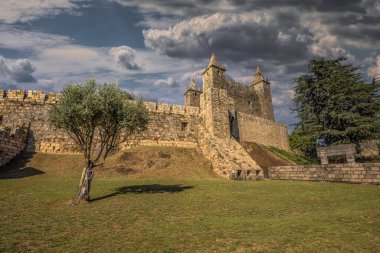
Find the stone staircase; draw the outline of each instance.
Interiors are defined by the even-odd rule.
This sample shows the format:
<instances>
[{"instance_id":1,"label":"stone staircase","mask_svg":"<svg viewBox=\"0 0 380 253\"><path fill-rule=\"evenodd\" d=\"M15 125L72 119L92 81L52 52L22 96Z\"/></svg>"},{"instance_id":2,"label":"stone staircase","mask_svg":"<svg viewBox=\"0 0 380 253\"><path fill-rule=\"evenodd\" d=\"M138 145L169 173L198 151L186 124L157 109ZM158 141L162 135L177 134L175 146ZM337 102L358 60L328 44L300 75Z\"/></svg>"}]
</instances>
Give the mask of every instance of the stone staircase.
<instances>
[{"instance_id":1,"label":"stone staircase","mask_svg":"<svg viewBox=\"0 0 380 253\"><path fill-rule=\"evenodd\" d=\"M218 174L226 178L238 180L255 180L263 178L262 169L245 150L234 138L226 138L224 139L213 136L206 131L202 126L200 126L198 140L198 145L204 156L212 162L213 170Z\"/></svg>"}]
</instances>

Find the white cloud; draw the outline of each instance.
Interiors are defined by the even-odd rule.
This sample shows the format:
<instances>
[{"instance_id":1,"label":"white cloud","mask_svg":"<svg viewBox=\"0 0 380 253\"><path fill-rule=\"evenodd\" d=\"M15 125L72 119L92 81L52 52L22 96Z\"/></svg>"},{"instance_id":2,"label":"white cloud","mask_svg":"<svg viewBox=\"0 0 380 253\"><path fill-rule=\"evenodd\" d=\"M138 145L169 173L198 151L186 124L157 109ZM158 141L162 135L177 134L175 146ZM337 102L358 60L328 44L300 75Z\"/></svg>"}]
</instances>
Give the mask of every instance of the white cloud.
<instances>
[{"instance_id":1,"label":"white cloud","mask_svg":"<svg viewBox=\"0 0 380 253\"><path fill-rule=\"evenodd\" d=\"M29 31L20 30L8 25L0 25L0 47L10 49L22 50L30 52L34 51L38 51L46 48L58 46L64 44L68 44L72 41L68 36L55 35L46 33Z\"/></svg>"},{"instance_id":2,"label":"white cloud","mask_svg":"<svg viewBox=\"0 0 380 253\"><path fill-rule=\"evenodd\" d=\"M36 68L31 62L29 59L19 59L15 60L7 59L2 56L0 56L0 78L1 82L14 84L15 83L31 83L36 82L36 79L31 75L35 72Z\"/></svg>"},{"instance_id":3,"label":"white cloud","mask_svg":"<svg viewBox=\"0 0 380 253\"><path fill-rule=\"evenodd\" d=\"M1 2L0 15L0 21L7 23L24 22L37 19L43 16L48 16L57 15L63 12L73 11L77 6L74 0L5 0Z\"/></svg>"},{"instance_id":4,"label":"white cloud","mask_svg":"<svg viewBox=\"0 0 380 253\"><path fill-rule=\"evenodd\" d=\"M290 108L292 105L292 100L294 96L294 93L292 88L292 84L289 82L287 82L271 81L272 100L275 114L276 116L276 120L280 122L285 122L289 124L295 123L296 122L295 115L290 114Z\"/></svg>"},{"instance_id":5,"label":"white cloud","mask_svg":"<svg viewBox=\"0 0 380 253\"><path fill-rule=\"evenodd\" d=\"M173 77L169 77L166 79L159 79L154 82L154 85L160 87L178 87L178 83Z\"/></svg>"},{"instance_id":6,"label":"white cloud","mask_svg":"<svg viewBox=\"0 0 380 253\"><path fill-rule=\"evenodd\" d=\"M280 31L278 34L278 39L280 42L281 43L285 44L290 42L292 38L291 35L287 34L283 33L285 32ZM298 40L301 41L303 40Z\"/></svg>"},{"instance_id":7,"label":"white cloud","mask_svg":"<svg viewBox=\"0 0 380 253\"><path fill-rule=\"evenodd\" d=\"M124 45L119 47L114 47L109 50L109 54L113 57L117 64L119 66L126 69L135 70L139 69L140 67L135 63L136 51L129 47Z\"/></svg>"},{"instance_id":8,"label":"white cloud","mask_svg":"<svg viewBox=\"0 0 380 253\"><path fill-rule=\"evenodd\" d=\"M113 59L107 54L105 49L81 46L72 44L74 45L61 45L41 50L37 55L34 61L39 70L38 74L43 75L46 79L48 76L52 77L65 76L69 78L76 75L94 75L101 70L107 70L109 71L113 69Z\"/></svg>"}]
</instances>

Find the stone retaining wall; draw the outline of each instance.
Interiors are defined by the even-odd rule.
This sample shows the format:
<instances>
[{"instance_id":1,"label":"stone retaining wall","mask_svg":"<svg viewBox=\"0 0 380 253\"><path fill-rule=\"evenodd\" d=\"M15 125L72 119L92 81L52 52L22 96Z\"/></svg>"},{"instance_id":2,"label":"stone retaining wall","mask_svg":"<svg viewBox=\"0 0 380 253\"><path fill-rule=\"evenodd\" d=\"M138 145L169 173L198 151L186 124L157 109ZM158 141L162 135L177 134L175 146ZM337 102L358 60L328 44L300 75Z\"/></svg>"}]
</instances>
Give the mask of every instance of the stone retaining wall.
<instances>
[{"instance_id":1,"label":"stone retaining wall","mask_svg":"<svg viewBox=\"0 0 380 253\"><path fill-rule=\"evenodd\" d=\"M25 149L28 132L28 127L24 126L20 127L18 127L13 129L7 128L3 128L5 127L0 128L0 167L4 165L17 155L22 151Z\"/></svg>"},{"instance_id":2,"label":"stone retaining wall","mask_svg":"<svg viewBox=\"0 0 380 253\"><path fill-rule=\"evenodd\" d=\"M380 184L380 163L351 163L349 164L339 164L317 165L306 165L269 167L267 170L266 176L270 179L295 180L312 181L344 182L351 183L357 183Z\"/></svg>"}]
</instances>

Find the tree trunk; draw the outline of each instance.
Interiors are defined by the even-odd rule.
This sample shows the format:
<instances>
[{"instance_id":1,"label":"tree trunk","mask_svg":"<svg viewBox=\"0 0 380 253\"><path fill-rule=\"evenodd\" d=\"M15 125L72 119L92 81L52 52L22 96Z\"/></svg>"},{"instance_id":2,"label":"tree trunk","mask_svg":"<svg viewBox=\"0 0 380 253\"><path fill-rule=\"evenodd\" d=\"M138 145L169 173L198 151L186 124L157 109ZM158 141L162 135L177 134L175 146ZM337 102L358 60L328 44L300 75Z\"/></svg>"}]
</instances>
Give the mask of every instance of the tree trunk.
<instances>
[{"instance_id":1,"label":"tree trunk","mask_svg":"<svg viewBox=\"0 0 380 253\"><path fill-rule=\"evenodd\" d=\"M79 189L77 197L77 202L86 202L90 200L90 196L89 194L92 180L93 176L93 165L94 167L93 161L89 160L88 159L87 164L83 171L79 186Z\"/></svg>"}]
</instances>

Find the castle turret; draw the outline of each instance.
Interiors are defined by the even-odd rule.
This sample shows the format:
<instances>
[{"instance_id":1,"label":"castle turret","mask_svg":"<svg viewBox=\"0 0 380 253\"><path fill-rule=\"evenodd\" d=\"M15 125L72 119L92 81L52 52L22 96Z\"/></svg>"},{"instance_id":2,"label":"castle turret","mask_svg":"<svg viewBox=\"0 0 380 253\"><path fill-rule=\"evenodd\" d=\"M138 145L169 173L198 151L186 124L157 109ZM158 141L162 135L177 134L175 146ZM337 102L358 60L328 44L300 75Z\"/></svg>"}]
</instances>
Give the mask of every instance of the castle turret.
<instances>
[{"instance_id":1,"label":"castle turret","mask_svg":"<svg viewBox=\"0 0 380 253\"><path fill-rule=\"evenodd\" d=\"M270 83L267 78L265 78L261 71L259 67L257 67L255 75L250 86L254 90L257 95L258 99L258 102L260 106L261 115L262 117L267 119L274 120L274 116L272 102Z\"/></svg>"},{"instance_id":2,"label":"castle turret","mask_svg":"<svg viewBox=\"0 0 380 253\"><path fill-rule=\"evenodd\" d=\"M212 55L208 65L202 74L203 87L203 91L204 91L211 87L219 87L220 83L222 83L225 79L225 70L224 66L219 63L214 53L212 53Z\"/></svg>"},{"instance_id":3,"label":"castle turret","mask_svg":"<svg viewBox=\"0 0 380 253\"><path fill-rule=\"evenodd\" d=\"M206 129L212 135L222 138L226 138L230 137L229 112L234 112L234 100L227 95L227 90L223 89L227 82L225 75L225 69L218 61L213 53L209 62L209 63L202 74L203 88L203 92L201 99L200 113Z\"/></svg>"},{"instance_id":4,"label":"castle turret","mask_svg":"<svg viewBox=\"0 0 380 253\"><path fill-rule=\"evenodd\" d=\"M185 103L186 106L194 106L199 107L200 105L200 95L203 93L199 90L197 90L194 77L192 77L191 82L190 80L189 86L184 95Z\"/></svg>"}]
</instances>

